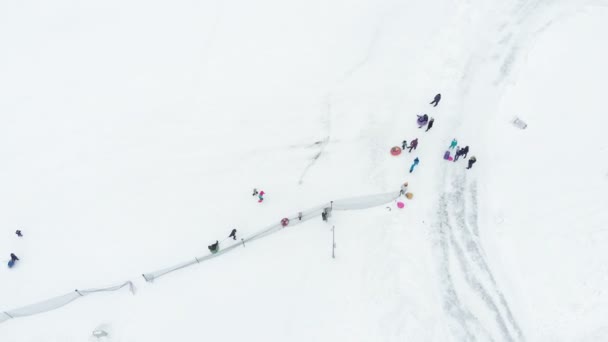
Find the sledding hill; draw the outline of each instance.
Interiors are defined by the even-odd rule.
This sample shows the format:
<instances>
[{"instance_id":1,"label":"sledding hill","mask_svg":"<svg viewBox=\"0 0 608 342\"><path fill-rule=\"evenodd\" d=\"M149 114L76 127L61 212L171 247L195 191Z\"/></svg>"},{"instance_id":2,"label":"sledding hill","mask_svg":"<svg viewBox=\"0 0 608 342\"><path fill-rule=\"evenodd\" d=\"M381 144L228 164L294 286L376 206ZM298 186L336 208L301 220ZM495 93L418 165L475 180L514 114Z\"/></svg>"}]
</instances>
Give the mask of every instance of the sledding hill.
<instances>
[{"instance_id":1,"label":"sledding hill","mask_svg":"<svg viewBox=\"0 0 608 342\"><path fill-rule=\"evenodd\" d=\"M513 341L600 340L608 338L603 319L607 313L607 209L608 168L603 130L608 122L601 111L601 81L608 78L607 51L600 43L608 29L604 1L536 1L455 3L442 0L412 2L356 0L347 3L263 1L203 2L113 1L87 5L66 0L52 3L5 3L0 6L0 157L4 162L0 172L0 255L17 254L21 259L14 269L0 268L0 312L80 289L102 287L130 280L136 286L135 296L124 290L87 296L57 310L1 323L0 341L82 341L98 326L109 333L104 341L258 341ZM391 204L355 211L335 211L327 223L315 218L255 241L229 253L147 283L140 275L206 253L208 244L225 238L236 227L241 238L303 209L342 198L395 191L406 180L415 197L401 209ZM441 158L453 137L479 161L468 171L465 160L447 162ZM390 147L419 138L417 150L391 157ZM416 128L416 113L436 118L430 131ZM250 195L254 186L267 192L263 204ZM524 131L509 123L515 115L528 123ZM444 96L436 108L428 104L438 91ZM336 236L336 259L331 258L332 226ZM412 174L407 172L415 156L421 161Z\"/></svg>"}]
</instances>

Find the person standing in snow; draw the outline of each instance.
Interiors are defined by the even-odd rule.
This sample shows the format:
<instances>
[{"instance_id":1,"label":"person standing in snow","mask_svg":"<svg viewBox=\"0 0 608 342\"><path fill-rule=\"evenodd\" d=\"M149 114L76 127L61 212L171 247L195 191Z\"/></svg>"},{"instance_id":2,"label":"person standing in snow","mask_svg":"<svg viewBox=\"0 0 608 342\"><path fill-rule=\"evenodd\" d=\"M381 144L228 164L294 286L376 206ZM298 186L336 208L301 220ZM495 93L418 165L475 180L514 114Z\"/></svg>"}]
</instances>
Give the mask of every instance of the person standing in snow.
<instances>
[{"instance_id":1,"label":"person standing in snow","mask_svg":"<svg viewBox=\"0 0 608 342\"><path fill-rule=\"evenodd\" d=\"M441 99L441 94L439 93L435 95L434 100L429 104L434 104L434 107L436 107Z\"/></svg>"},{"instance_id":2,"label":"person standing in snow","mask_svg":"<svg viewBox=\"0 0 608 342\"><path fill-rule=\"evenodd\" d=\"M452 149L454 149L457 145L457 140L454 138L451 143L449 148Z\"/></svg>"},{"instance_id":3,"label":"person standing in snow","mask_svg":"<svg viewBox=\"0 0 608 342\"><path fill-rule=\"evenodd\" d=\"M416 137L415 139L411 141L409 148L409 153L411 153L412 149L416 149L418 144L418 140Z\"/></svg>"},{"instance_id":4,"label":"person standing in snow","mask_svg":"<svg viewBox=\"0 0 608 342\"><path fill-rule=\"evenodd\" d=\"M473 155L469 160L468 163L468 167L465 169L471 169L473 165L476 161L476 159Z\"/></svg>"},{"instance_id":5,"label":"person standing in snow","mask_svg":"<svg viewBox=\"0 0 608 342\"><path fill-rule=\"evenodd\" d=\"M252 196L254 196L258 195L258 191L255 187L253 190Z\"/></svg>"},{"instance_id":6,"label":"person standing in snow","mask_svg":"<svg viewBox=\"0 0 608 342\"><path fill-rule=\"evenodd\" d=\"M233 229L230 234L228 238L232 237L234 241L235 239L236 241L236 234L237 230L235 229Z\"/></svg>"},{"instance_id":7,"label":"person standing in snow","mask_svg":"<svg viewBox=\"0 0 608 342\"><path fill-rule=\"evenodd\" d=\"M15 262L16 261L21 260L13 253L10 254L11 260L11 261Z\"/></svg>"},{"instance_id":8,"label":"person standing in snow","mask_svg":"<svg viewBox=\"0 0 608 342\"><path fill-rule=\"evenodd\" d=\"M405 182L401 187L400 193L401 195L405 195L406 191L407 193L408 185L409 185L408 182Z\"/></svg>"},{"instance_id":9,"label":"person standing in snow","mask_svg":"<svg viewBox=\"0 0 608 342\"><path fill-rule=\"evenodd\" d=\"M434 123L434 118L430 118L430 122L429 120L426 131L428 132L432 127Z\"/></svg>"},{"instance_id":10,"label":"person standing in snow","mask_svg":"<svg viewBox=\"0 0 608 342\"><path fill-rule=\"evenodd\" d=\"M467 155L469 151L469 147L468 145L466 146L462 149L461 154L465 156L462 158L466 159L467 157Z\"/></svg>"},{"instance_id":11,"label":"person standing in snow","mask_svg":"<svg viewBox=\"0 0 608 342\"><path fill-rule=\"evenodd\" d=\"M261 203L262 203L264 199L263 196L265 193L264 191L260 191L258 197L259 198L258 202Z\"/></svg>"},{"instance_id":12,"label":"person standing in snow","mask_svg":"<svg viewBox=\"0 0 608 342\"><path fill-rule=\"evenodd\" d=\"M407 147L407 140L403 140L402 145L402 150L405 150Z\"/></svg>"},{"instance_id":13,"label":"person standing in snow","mask_svg":"<svg viewBox=\"0 0 608 342\"><path fill-rule=\"evenodd\" d=\"M410 168L409 172L412 173L416 165L417 166L419 163L419 159L417 158L416 157L413 163Z\"/></svg>"},{"instance_id":14,"label":"person standing in snow","mask_svg":"<svg viewBox=\"0 0 608 342\"><path fill-rule=\"evenodd\" d=\"M23 237L21 230L16 230L15 234L19 237Z\"/></svg>"},{"instance_id":15,"label":"person standing in snow","mask_svg":"<svg viewBox=\"0 0 608 342\"><path fill-rule=\"evenodd\" d=\"M457 147L456 148L455 156L454 158L454 162L456 162L462 153L463 149L462 150L459 146Z\"/></svg>"}]
</instances>

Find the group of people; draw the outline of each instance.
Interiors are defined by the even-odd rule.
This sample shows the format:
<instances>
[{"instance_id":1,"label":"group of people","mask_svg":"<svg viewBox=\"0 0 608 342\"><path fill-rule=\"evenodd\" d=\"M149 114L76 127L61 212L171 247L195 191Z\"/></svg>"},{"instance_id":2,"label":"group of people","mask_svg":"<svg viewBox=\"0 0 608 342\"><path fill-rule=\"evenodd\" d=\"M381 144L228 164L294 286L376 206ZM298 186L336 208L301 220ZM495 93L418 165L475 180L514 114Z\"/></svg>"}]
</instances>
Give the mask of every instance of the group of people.
<instances>
[{"instance_id":1,"label":"group of people","mask_svg":"<svg viewBox=\"0 0 608 342\"><path fill-rule=\"evenodd\" d=\"M20 260L14 253L10 253L10 259L8 263L8 267L11 268L16 264L16 262ZM21 230L16 230L15 234L20 238L23 237Z\"/></svg>"},{"instance_id":2,"label":"group of people","mask_svg":"<svg viewBox=\"0 0 608 342\"><path fill-rule=\"evenodd\" d=\"M462 155L465 160L469 152L469 146L465 146L464 148L460 148L456 139L454 138L451 143L447 152L446 150L446 160L448 156L449 158L450 150L456 149L456 154L452 161L457 161ZM420 115L417 115L417 123L419 128L426 126L425 132L428 132L433 126L434 122L434 118L429 118L428 114L424 114ZM402 145L402 150L409 149L409 153L416 149L418 145L418 138L413 139L408 147L407 140L403 140ZM434 99L429 103L435 107L438 105L441 99L441 93L435 95ZM409 172L412 173L417 165L421 162L417 156L410 167ZM473 165L476 161L476 159L473 155L468 161L468 165L466 169L471 169Z\"/></svg>"},{"instance_id":3,"label":"group of people","mask_svg":"<svg viewBox=\"0 0 608 342\"><path fill-rule=\"evenodd\" d=\"M258 196L258 202L261 203L262 203L264 199L263 197L265 193L263 190L258 192L257 188L255 188L254 187L252 196Z\"/></svg>"},{"instance_id":4,"label":"group of people","mask_svg":"<svg viewBox=\"0 0 608 342\"><path fill-rule=\"evenodd\" d=\"M449 149L451 150L455 148L456 149L455 154L453 161L456 162L462 155L465 160L467 158L469 150L469 146L468 145L463 148L461 148L458 144L457 140L454 138L451 143ZM473 155L468 161L468 165L466 169L471 169L473 165L476 161L476 159Z\"/></svg>"}]
</instances>

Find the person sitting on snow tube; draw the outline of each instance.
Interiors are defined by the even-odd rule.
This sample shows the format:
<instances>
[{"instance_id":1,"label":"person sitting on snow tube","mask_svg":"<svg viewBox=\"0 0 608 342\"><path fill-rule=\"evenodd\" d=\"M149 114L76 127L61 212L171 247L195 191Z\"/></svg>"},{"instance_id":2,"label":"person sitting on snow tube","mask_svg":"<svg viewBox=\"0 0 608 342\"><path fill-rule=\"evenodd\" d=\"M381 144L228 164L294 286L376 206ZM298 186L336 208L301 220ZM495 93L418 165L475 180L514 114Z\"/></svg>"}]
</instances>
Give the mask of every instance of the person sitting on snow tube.
<instances>
[{"instance_id":1,"label":"person sitting on snow tube","mask_svg":"<svg viewBox=\"0 0 608 342\"><path fill-rule=\"evenodd\" d=\"M213 244L208 246L209 249L211 253L216 253L219 249L219 241L215 240L217 241Z\"/></svg>"},{"instance_id":2,"label":"person sitting on snow tube","mask_svg":"<svg viewBox=\"0 0 608 342\"><path fill-rule=\"evenodd\" d=\"M418 117L417 122L419 126L423 126L427 124L428 120L428 116L429 115L425 114L422 116L418 115Z\"/></svg>"},{"instance_id":3,"label":"person sitting on snow tube","mask_svg":"<svg viewBox=\"0 0 608 342\"><path fill-rule=\"evenodd\" d=\"M19 258L13 253L10 254L11 259L8 263L8 267L11 268L14 266L15 262L19 260Z\"/></svg>"}]
</instances>

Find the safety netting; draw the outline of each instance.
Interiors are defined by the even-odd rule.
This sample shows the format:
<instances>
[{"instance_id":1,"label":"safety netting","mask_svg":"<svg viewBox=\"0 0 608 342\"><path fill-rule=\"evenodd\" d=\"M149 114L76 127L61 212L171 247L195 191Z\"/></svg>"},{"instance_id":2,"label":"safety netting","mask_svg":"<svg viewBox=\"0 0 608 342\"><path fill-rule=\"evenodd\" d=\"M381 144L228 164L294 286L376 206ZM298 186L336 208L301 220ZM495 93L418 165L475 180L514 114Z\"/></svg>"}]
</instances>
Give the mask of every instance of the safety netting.
<instances>
[{"instance_id":1,"label":"safety netting","mask_svg":"<svg viewBox=\"0 0 608 342\"><path fill-rule=\"evenodd\" d=\"M190 260L152 272L142 274L145 280L149 282L174 271L179 270L222 255L248 243L276 232L287 226L291 227L313 218L317 218L324 212L328 213L334 210L358 210L370 208L388 203L395 200L402 194L399 191L385 193L337 200L328 202L285 217L288 221L287 225L280 221L243 238L239 241L223 247L218 251L214 253L208 253L202 256L196 257Z\"/></svg>"},{"instance_id":2,"label":"safety netting","mask_svg":"<svg viewBox=\"0 0 608 342\"><path fill-rule=\"evenodd\" d=\"M72 292L46 300L15 309L0 312L0 323L10 319L38 314L59 308L64 306L79 298L95 293L116 291L128 286L130 291L134 294L134 287L131 281L128 281L121 284L103 288L96 288L80 290L77 289Z\"/></svg>"}]
</instances>

